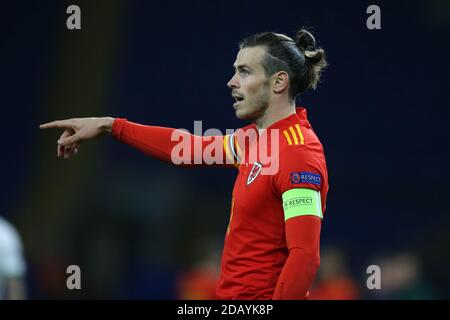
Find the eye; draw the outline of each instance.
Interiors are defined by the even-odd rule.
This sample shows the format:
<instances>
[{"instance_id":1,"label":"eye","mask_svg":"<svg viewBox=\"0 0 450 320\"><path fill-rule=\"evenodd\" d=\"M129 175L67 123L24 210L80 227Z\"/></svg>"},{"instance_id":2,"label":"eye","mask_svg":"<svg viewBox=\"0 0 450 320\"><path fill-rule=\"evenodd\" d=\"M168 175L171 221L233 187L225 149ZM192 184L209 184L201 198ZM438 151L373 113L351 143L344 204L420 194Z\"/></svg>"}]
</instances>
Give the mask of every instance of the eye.
<instances>
[{"instance_id":1,"label":"eye","mask_svg":"<svg viewBox=\"0 0 450 320\"><path fill-rule=\"evenodd\" d=\"M248 75L250 72L246 69L242 69L238 72L240 72L240 74L244 75Z\"/></svg>"}]
</instances>

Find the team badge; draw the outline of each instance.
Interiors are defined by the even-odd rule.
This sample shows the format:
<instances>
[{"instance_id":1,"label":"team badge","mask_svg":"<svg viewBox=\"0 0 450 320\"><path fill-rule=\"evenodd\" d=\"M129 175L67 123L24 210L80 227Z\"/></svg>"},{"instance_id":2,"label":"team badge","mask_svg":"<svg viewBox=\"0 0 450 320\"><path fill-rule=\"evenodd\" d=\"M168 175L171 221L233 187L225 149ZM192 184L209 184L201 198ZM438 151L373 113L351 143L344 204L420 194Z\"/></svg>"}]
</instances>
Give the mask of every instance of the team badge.
<instances>
[{"instance_id":1,"label":"team badge","mask_svg":"<svg viewBox=\"0 0 450 320\"><path fill-rule=\"evenodd\" d=\"M256 178L259 174L261 170L262 166L262 164L255 162L253 166L252 170L251 170L247 180L247 185L251 184Z\"/></svg>"}]
</instances>

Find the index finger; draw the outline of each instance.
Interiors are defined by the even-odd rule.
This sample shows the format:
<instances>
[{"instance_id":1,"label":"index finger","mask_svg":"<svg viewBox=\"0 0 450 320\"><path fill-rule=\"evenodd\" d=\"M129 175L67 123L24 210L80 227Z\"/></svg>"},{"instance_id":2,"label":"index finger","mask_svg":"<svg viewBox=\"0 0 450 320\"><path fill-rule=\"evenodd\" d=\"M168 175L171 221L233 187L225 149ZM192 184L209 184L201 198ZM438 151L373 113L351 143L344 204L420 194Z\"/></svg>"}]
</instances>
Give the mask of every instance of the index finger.
<instances>
[{"instance_id":1,"label":"index finger","mask_svg":"<svg viewBox=\"0 0 450 320\"><path fill-rule=\"evenodd\" d=\"M39 125L40 129L57 128L72 128L72 121L70 120L56 120L58 121L54 121L46 123Z\"/></svg>"}]
</instances>

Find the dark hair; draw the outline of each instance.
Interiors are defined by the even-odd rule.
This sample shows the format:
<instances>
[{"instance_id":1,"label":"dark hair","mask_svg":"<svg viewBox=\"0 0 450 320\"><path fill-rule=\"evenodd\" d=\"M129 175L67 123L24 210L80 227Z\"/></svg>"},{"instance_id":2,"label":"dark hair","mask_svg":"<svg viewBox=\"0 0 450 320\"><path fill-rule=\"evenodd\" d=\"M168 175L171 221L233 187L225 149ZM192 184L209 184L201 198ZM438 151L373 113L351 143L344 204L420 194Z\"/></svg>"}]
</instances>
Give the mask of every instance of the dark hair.
<instances>
[{"instance_id":1,"label":"dark hair","mask_svg":"<svg viewBox=\"0 0 450 320\"><path fill-rule=\"evenodd\" d=\"M263 46L267 49L262 63L267 75L270 76L279 71L284 71L288 73L290 81L289 95L293 100L299 94L304 92L310 88L316 89L317 83L319 82L322 69L327 66L324 49L316 48L316 40L310 32L302 28L297 34L295 40L283 34L268 32L259 33L246 38L239 44L240 50L249 47Z\"/></svg>"}]
</instances>

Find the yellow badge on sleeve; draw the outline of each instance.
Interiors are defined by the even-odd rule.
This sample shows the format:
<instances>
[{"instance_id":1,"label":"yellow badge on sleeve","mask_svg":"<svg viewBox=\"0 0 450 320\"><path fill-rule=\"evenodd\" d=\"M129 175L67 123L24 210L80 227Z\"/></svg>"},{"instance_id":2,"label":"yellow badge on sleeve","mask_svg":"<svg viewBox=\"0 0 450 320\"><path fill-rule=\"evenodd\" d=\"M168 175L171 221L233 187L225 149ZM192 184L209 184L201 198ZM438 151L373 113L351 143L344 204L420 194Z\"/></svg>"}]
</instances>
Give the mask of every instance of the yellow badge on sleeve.
<instances>
[{"instance_id":1,"label":"yellow badge on sleeve","mask_svg":"<svg viewBox=\"0 0 450 320\"><path fill-rule=\"evenodd\" d=\"M290 218L298 216L311 215L319 217L321 220L323 217L322 212L320 191L315 190L306 188L295 188L287 191L282 194L283 206L284 211L285 221Z\"/></svg>"}]
</instances>

